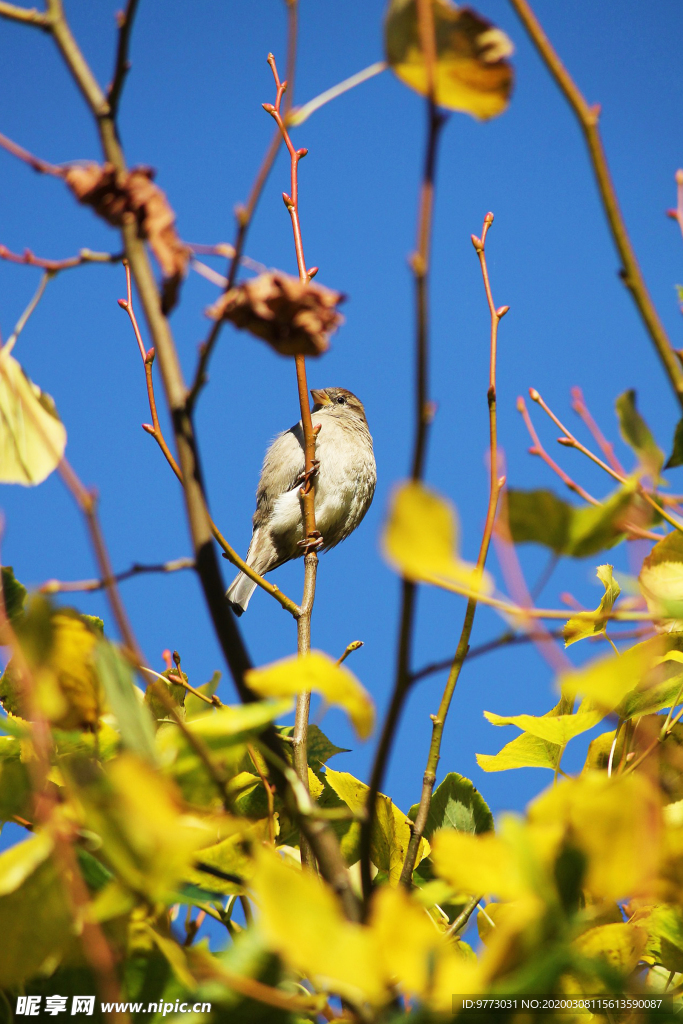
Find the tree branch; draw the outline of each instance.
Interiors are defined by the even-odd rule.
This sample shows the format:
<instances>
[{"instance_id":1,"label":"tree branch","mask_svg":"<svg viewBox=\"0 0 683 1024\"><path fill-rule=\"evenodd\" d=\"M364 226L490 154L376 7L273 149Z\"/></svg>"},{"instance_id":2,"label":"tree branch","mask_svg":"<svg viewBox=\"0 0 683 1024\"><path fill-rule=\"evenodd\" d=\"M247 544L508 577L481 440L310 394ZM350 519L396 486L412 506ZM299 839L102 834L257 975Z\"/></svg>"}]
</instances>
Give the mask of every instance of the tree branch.
<instances>
[{"instance_id":1,"label":"tree branch","mask_svg":"<svg viewBox=\"0 0 683 1024\"><path fill-rule=\"evenodd\" d=\"M112 117L116 118L125 79L131 66L128 57L131 33L139 0L128 0L125 11L116 13L119 31L118 44L113 77L107 96Z\"/></svg>"},{"instance_id":2,"label":"tree branch","mask_svg":"<svg viewBox=\"0 0 683 1024\"><path fill-rule=\"evenodd\" d=\"M114 575L113 579L118 583L122 582L139 575L154 573L171 573L194 568L194 561L189 558L179 558L164 563L152 564L145 564L135 563L128 569ZM107 583L102 579L95 579L71 581L61 581L52 579L45 582L38 587L39 592L47 594L79 592L94 592L104 589Z\"/></svg>"},{"instance_id":3,"label":"tree branch","mask_svg":"<svg viewBox=\"0 0 683 1024\"><path fill-rule=\"evenodd\" d=\"M671 383L679 403L683 409L683 368L663 326L648 291L626 228L610 172L598 125L600 113L599 105L589 106L557 54L530 6L526 0L509 0L518 15L544 63L575 114L585 139L604 210L616 249L622 262L621 277L630 292Z\"/></svg>"},{"instance_id":4,"label":"tree branch","mask_svg":"<svg viewBox=\"0 0 683 1024\"><path fill-rule=\"evenodd\" d=\"M477 606L476 596L468 600L461 634L437 714L432 717L432 734L427 763L423 778L422 792L399 882L408 889L412 884L412 876L420 843L427 822L440 754L441 743L446 719L464 661L467 654ZM489 497L484 530L477 561L479 579L483 574L492 536L500 492L506 479L499 476L497 427L496 367L497 363L497 336L500 320L508 312L509 306L495 307L490 286L485 253L486 236L494 218L491 212L485 218L481 238L471 237L479 259L490 317L490 369L487 396L489 415L490 448L489 453L490 468Z\"/></svg>"},{"instance_id":5,"label":"tree branch","mask_svg":"<svg viewBox=\"0 0 683 1024\"><path fill-rule=\"evenodd\" d=\"M429 352L428 289L437 151L440 135L445 119L439 112L434 101L434 75L435 43L432 6L429 0L418 0L418 16L421 44L427 67L429 97L426 104L427 134L423 176L420 193L417 232L417 250L411 259L416 295L416 342L415 433L411 475L413 480L421 480L424 470L428 428L433 416L433 407L428 398L428 356ZM361 823L360 844L360 866L365 915L368 913L372 886L370 863L371 836L376 814L377 797L382 785L391 747L411 682L411 652L417 589L412 581L403 578L401 586L401 606L395 683L375 755L367 798L365 820Z\"/></svg>"}]
</instances>

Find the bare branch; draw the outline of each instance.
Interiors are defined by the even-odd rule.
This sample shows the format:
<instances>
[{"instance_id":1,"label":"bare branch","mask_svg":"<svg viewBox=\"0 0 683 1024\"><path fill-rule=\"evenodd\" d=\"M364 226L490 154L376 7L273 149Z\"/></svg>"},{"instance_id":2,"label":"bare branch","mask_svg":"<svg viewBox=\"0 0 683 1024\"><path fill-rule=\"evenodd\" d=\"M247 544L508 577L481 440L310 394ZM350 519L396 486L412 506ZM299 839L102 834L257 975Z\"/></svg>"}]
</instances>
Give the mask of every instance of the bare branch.
<instances>
[{"instance_id":1,"label":"bare branch","mask_svg":"<svg viewBox=\"0 0 683 1024\"><path fill-rule=\"evenodd\" d=\"M128 57L131 33L138 4L138 0L128 0L125 11L117 13L117 18L119 33L114 72L111 84L108 90L108 99L112 118L116 118L125 79L131 66Z\"/></svg>"}]
</instances>

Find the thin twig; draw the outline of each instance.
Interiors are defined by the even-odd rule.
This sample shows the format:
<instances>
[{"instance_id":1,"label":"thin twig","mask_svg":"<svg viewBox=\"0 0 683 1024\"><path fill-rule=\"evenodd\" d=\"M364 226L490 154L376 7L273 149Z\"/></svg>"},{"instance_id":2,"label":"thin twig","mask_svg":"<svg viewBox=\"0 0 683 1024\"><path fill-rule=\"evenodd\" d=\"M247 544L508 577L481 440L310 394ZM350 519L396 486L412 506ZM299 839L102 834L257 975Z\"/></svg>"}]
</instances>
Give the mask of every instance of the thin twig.
<instances>
[{"instance_id":1,"label":"thin twig","mask_svg":"<svg viewBox=\"0 0 683 1024\"><path fill-rule=\"evenodd\" d=\"M510 0L543 61L574 112L584 135L603 206L615 246L622 262L621 277L630 292L660 359L666 371L679 403L683 408L683 369L659 317L648 291L628 234L609 169L598 125L600 113L599 105L590 106L567 71L531 8L527 0Z\"/></svg>"},{"instance_id":2,"label":"thin twig","mask_svg":"<svg viewBox=\"0 0 683 1024\"><path fill-rule=\"evenodd\" d=\"M114 575L114 579L119 583L142 574L155 573L170 573L194 568L194 560L190 558L178 558L164 563L150 564L135 563L128 569ZM101 579L91 579L72 581L61 581L51 578L38 587L39 592L46 594L78 592L94 592L104 589L106 583Z\"/></svg>"},{"instance_id":3,"label":"thin twig","mask_svg":"<svg viewBox=\"0 0 683 1024\"><path fill-rule=\"evenodd\" d=\"M64 176L64 169L41 159L35 156L18 144L14 142L4 135L0 133L0 147L4 149L11 154L29 165L36 172L50 175L61 178ZM0 8L0 15L2 11Z\"/></svg>"},{"instance_id":4,"label":"thin twig","mask_svg":"<svg viewBox=\"0 0 683 1024\"><path fill-rule=\"evenodd\" d=\"M532 400L539 404L549 417L565 435L557 441L567 447L574 448L582 453L616 480L623 486L628 484L627 478L616 471L584 445L570 432L552 411L536 389L530 387L529 394ZM638 480L636 487L638 492L652 508L676 529L683 532L683 522L670 514L657 503ZM654 538L658 540L662 538L655 534ZM643 534L646 531L638 531Z\"/></svg>"},{"instance_id":5,"label":"thin twig","mask_svg":"<svg viewBox=\"0 0 683 1024\"><path fill-rule=\"evenodd\" d=\"M246 204L237 206L235 213L237 224L235 242L229 255L230 261L227 272L224 292L229 291L233 287L243 254L246 237L263 190L271 171L283 140L279 126L274 133L253 184ZM213 324L206 339L199 347L199 358L187 399L187 405L189 412L193 410L200 392L207 380L208 365L223 325L224 319L218 319ZM285 0L288 12L288 26L286 80L290 88L285 98L283 113L286 119L292 104L296 59L298 20L298 0Z\"/></svg>"},{"instance_id":6,"label":"thin twig","mask_svg":"<svg viewBox=\"0 0 683 1024\"><path fill-rule=\"evenodd\" d=\"M54 274L90 263L114 263L121 262L123 258L123 253L114 254L94 251L85 248L80 250L76 256L58 260L53 260L35 256L30 249L25 249L23 254L17 254L11 251L4 245L0 245L0 259L18 264L39 267Z\"/></svg>"},{"instance_id":7,"label":"thin twig","mask_svg":"<svg viewBox=\"0 0 683 1024\"><path fill-rule=\"evenodd\" d=\"M623 476L628 474L619 461L615 454L613 444L607 440L596 423L587 406L581 388L577 386L571 388L572 408L584 423L612 468Z\"/></svg>"},{"instance_id":8,"label":"thin twig","mask_svg":"<svg viewBox=\"0 0 683 1024\"><path fill-rule=\"evenodd\" d=\"M420 191L417 230L417 246L410 262L413 271L416 303L415 384L415 428L411 476L417 482L423 476L427 447L428 428L433 416L434 408L428 397L428 366L429 346L428 293L436 166L439 139L445 120L437 109L433 96L435 43L432 6L428 0L418 0L418 13L421 43L427 67L430 85L426 106L427 135L423 175ZM392 744L411 683L411 663L417 588L414 582L404 578L401 583L401 606L399 624L396 673L394 687L375 754L366 803L366 814L360 831L360 869L365 915L369 910L372 887L370 854L372 832L376 814L377 796L381 789Z\"/></svg>"},{"instance_id":9,"label":"thin twig","mask_svg":"<svg viewBox=\"0 0 683 1024\"><path fill-rule=\"evenodd\" d=\"M553 639L562 639L564 635L564 629L558 629L537 633L516 633L508 631L491 640L469 649L465 659L469 661L508 646L514 646L546 640L549 636ZM454 658L450 657L427 665L412 674L412 681L417 682L431 675L450 669ZM651 629L627 630L613 636L618 641L622 641L641 638L651 634ZM586 638L591 642L600 642L598 636Z\"/></svg>"},{"instance_id":10,"label":"thin twig","mask_svg":"<svg viewBox=\"0 0 683 1024\"><path fill-rule=\"evenodd\" d=\"M463 664L467 654L477 606L477 599L473 597L468 600L461 634L437 714L432 716L432 734L420 800L399 882L406 887L410 887L419 847L427 822L440 754L444 726ZM491 212L485 218L481 238L473 235L472 240L479 259L490 317L490 369L487 395L490 444L489 454L490 470L488 507L477 563L478 580L483 575L494 526L500 492L506 479L499 475L497 420L496 369L497 363L497 337L500 320L508 312L509 306L495 307L491 290L485 252L485 244L488 231L494 219Z\"/></svg>"},{"instance_id":11,"label":"thin twig","mask_svg":"<svg viewBox=\"0 0 683 1024\"><path fill-rule=\"evenodd\" d=\"M314 601L317 570L317 548L321 540L315 521L315 465L316 437L312 422L307 381L305 356L299 354L294 358L304 444L304 482L300 491L304 522L305 564L304 588L300 614L297 620L298 654L302 656L310 651L311 616ZM291 219L300 282L308 283L312 275L307 268L304 254L298 203L298 163L307 153L306 149L295 149L281 113L281 103L289 83L280 81L274 56L269 53L268 60L276 86L275 104L264 104L264 108L276 122L290 157L290 194L282 194ZM304 692L297 695L293 736L293 763L302 785L308 789L307 737L310 706L310 693ZM302 841L301 850L302 862L311 867L314 863L312 854L306 843Z\"/></svg>"},{"instance_id":12,"label":"thin twig","mask_svg":"<svg viewBox=\"0 0 683 1024\"><path fill-rule=\"evenodd\" d=\"M121 97L123 86L131 65L128 57L131 33L138 4L138 0L128 0L125 11L116 14L119 31L118 41L114 72L111 84L107 92L107 96L112 117L116 118Z\"/></svg>"},{"instance_id":13,"label":"thin twig","mask_svg":"<svg viewBox=\"0 0 683 1024\"><path fill-rule=\"evenodd\" d=\"M305 122L312 114L323 106L352 89L386 70L388 66L385 61L379 61L360 71L320 94L300 107L294 108L286 119L287 126L298 126Z\"/></svg>"},{"instance_id":14,"label":"thin twig","mask_svg":"<svg viewBox=\"0 0 683 1024\"><path fill-rule=\"evenodd\" d=\"M37 289L29 303L17 322L12 333L8 339L4 347L7 352L11 351L18 338L41 299L48 283L53 275L51 271L45 271L42 276Z\"/></svg>"},{"instance_id":15,"label":"thin twig","mask_svg":"<svg viewBox=\"0 0 683 1024\"><path fill-rule=\"evenodd\" d=\"M128 314L144 365L148 398L153 424L143 424L143 429L155 439L175 475L182 484L182 475L177 462L171 452L165 439L160 424L156 404L153 377L154 348L146 349L143 341L132 301L132 284L129 263L124 259L126 278L127 298L118 300L119 306ZM209 523L212 534L223 550L225 557L273 597L297 619L300 613L299 607L276 586L268 581L249 566L227 542L210 516Z\"/></svg>"},{"instance_id":16,"label":"thin twig","mask_svg":"<svg viewBox=\"0 0 683 1024\"><path fill-rule=\"evenodd\" d=\"M340 665L348 658L350 654L361 648L365 643L362 641L357 640L348 644L340 658L337 660L337 664Z\"/></svg>"},{"instance_id":17,"label":"thin twig","mask_svg":"<svg viewBox=\"0 0 683 1024\"><path fill-rule=\"evenodd\" d=\"M528 449L529 454L540 457L570 490L582 498L588 503L597 506L602 503L579 485L552 459L543 446L534 427L528 412L524 398L520 395L517 400L517 409L522 416L526 427L533 441L532 447Z\"/></svg>"}]
</instances>

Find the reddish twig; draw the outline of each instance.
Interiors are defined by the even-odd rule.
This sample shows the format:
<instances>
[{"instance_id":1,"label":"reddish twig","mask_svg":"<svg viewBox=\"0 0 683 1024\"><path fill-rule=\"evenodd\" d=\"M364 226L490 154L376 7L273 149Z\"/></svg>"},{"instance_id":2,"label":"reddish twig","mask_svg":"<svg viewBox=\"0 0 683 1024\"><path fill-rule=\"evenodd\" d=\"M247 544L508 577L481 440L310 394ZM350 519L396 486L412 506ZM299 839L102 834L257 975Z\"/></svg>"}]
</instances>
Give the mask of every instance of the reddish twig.
<instances>
[{"instance_id":1,"label":"reddish twig","mask_svg":"<svg viewBox=\"0 0 683 1024\"><path fill-rule=\"evenodd\" d=\"M683 170L680 169L676 171L675 178L677 189L677 205L675 209L671 209L667 211L667 215L672 219L676 220L683 236Z\"/></svg>"},{"instance_id":2,"label":"reddish twig","mask_svg":"<svg viewBox=\"0 0 683 1024\"><path fill-rule=\"evenodd\" d=\"M301 488L305 543L304 552L305 574L300 616L297 621L298 653L302 656L310 651L311 618L314 600L317 570L317 549L322 539L315 522L315 453L316 439L311 416L305 359L304 355L296 355L295 360L296 376L304 443L304 482ZM298 163L307 153L306 149L295 149L281 113L281 105L288 83L280 81L275 59L272 53L267 56L276 87L275 104L263 104L264 108L275 120L290 157L290 194L283 193L283 198L291 219L298 270L301 282L308 283L317 271L316 267L308 270L305 260L298 205ZM310 708L310 693L304 692L297 696L293 737L293 759L294 767L303 787L308 791L307 737ZM313 867L314 861L306 840L302 838L302 861Z\"/></svg>"},{"instance_id":3,"label":"reddish twig","mask_svg":"<svg viewBox=\"0 0 683 1024\"><path fill-rule=\"evenodd\" d=\"M144 365L149 406L153 424L143 424L143 429L155 439L174 473L182 485L183 480L180 468L169 448L160 425L156 404L153 376L154 346L146 350L132 303L132 285L130 267L124 259L126 278L127 298L118 300L118 304L128 314ZM211 517L208 517L212 534L229 560L273 597L297 619L301 611L298 606L273 584L266 580L252 569L227 542Z\"/></svg>"},{"instance_id":4,"label":"reddish twig","mask_svg":"<svg viewBox=\"0 0 683 1024\"><path fill-rule=\"evenodd\" d=\"M18 264L38 267L54 274L89 263L114 263L121 262L123 258L123 253L114 254L92 251L88 249L81 249L77 255L60 260L55 260L38 257L28 248L21 254L14 253L5 246L0 244L0 259Z\"/></svg>"},{"instance_id":5,"label":"reddish twig","mask_svg":"<svg viewBox=\"0 0 683 1024\"><path fill-rule=\"evenodd\" d=\"M530 398L538 404L563 433L563 437L557 439L559 444L578 450L606 472L623 486L628 484L627 478L619 473L597 456L578 440L564 425L545 402L539 392L533 388L529 388ZM635 486L638 492L652 508L676 529L683 532L683 523L671 515L654 500L649 492L638 481ZM628 529L640 536L644 536L650 539L661 540L661 536L634 526L629 525Z\"/></svg>"},{"instance_id":6,"label":"reddish twig","mask_svg":"<svg viewBox=\"0 0 683 1024\"><path fill-rule=\"evenodd\" d=\"M14 142L4 135L0 133L0 146L11 154L24 162L37 172L50 175L61 178L64 178L64 168L54 165L35 156L18 144Z\"/></svg>"},{"instance_id":7,"label":"reddish twig","mask_svg":"<svg viewBox=\"0 0 683 1024\"><path fill-rule=\"evenodd\" d=\"M564 472L558 464L554 462L544 448L532 423L523 397L519 396L517 400L517 410L521 413L526 427L534 443L528 450L530 454L540 457L558 476L567 487L591 505L601 505L600 501L591 495Z\"/></svg>"},{"instance_id":8,"label":"reddish twig","mask_svg":"<svg viewBox=\"0 0 683 1024\"><path fill-rule=\"evenodd\" d=\"M581 388L577 386L571 389L572 403L572 408L582 420L603 453L607 461L615 471L623 476L627 475L626 471L619 461L615 454L613 444L606 439L591 414L585 402Z\"/></svg>"}]
</instances>

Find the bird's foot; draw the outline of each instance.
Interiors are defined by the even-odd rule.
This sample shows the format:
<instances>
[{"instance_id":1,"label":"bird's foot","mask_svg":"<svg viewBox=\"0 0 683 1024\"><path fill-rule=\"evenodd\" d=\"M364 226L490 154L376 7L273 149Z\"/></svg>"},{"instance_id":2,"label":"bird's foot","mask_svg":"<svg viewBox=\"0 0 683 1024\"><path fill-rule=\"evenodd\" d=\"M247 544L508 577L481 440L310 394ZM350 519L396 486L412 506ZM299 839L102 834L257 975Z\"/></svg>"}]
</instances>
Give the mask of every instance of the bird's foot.
<instances>
[{"instance_id":1,"label":"bird's foot","mask_svg":"<svg viewBox=\"0 0 683 1024\"><path fill-rule=\"evenodd\" d=\"M312 479L315 476L319 469L320 464L319 460L313 460L311 467L308 471L303 472L297 479L296 484L303 484L302 493L308 493L310 489Z\"/></svg>"},{"instance_id":2,"label":"bird's foot","mask_svg":"<svg viewBox=\"0 0 683 1024\"><path fill-rule=\"evenodd\" d=\"M324 539L320 531L315 530L306 538L298 542L298 546L301 546L304 550L304 555L305 555L318 550L324 545Z\"/></svg>"}]
</instances>

